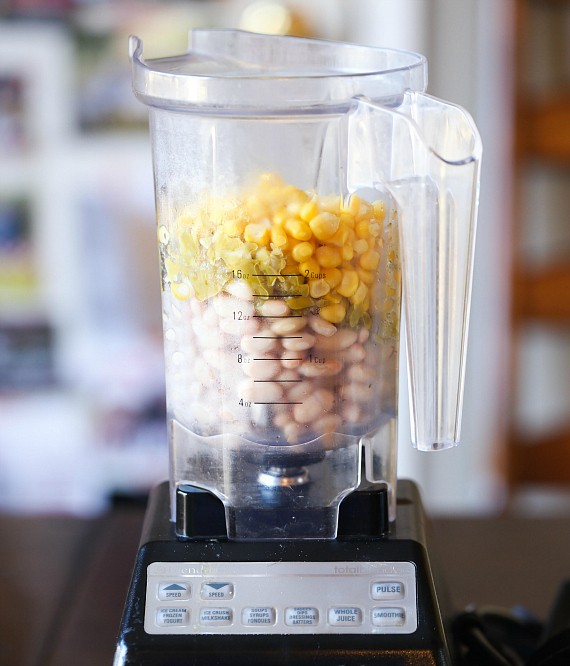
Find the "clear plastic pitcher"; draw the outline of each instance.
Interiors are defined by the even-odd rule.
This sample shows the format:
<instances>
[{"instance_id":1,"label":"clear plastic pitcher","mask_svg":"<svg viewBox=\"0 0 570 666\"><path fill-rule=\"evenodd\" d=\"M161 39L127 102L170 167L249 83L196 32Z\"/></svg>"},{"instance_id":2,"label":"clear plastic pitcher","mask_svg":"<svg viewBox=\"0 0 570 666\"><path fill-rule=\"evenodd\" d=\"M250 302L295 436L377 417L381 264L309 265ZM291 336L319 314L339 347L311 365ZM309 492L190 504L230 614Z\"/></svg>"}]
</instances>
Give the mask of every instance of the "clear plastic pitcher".
<instances>
[{"instance_id":1,"label":"clear plastic pitcher","mask_svg":"<svg viewBox=\"0 0 570 666\"><path fill-rule=\"evenodd\" d=\"M426 60L419 54L344 44L228 31L192 31L190 50L182 56L144 61L141 41L132 36L130 46L135 94L149 106L161 266L172 491L187 483L213 492L224 502L230 538L335 538L339 502L356 488L386 484L394 507L396 482L398 375L401 311L404 302L414 445L425 451L453 447L459 437L481 147L476 128L464 110L425 95Z\"/></svg>"}]
</instances>

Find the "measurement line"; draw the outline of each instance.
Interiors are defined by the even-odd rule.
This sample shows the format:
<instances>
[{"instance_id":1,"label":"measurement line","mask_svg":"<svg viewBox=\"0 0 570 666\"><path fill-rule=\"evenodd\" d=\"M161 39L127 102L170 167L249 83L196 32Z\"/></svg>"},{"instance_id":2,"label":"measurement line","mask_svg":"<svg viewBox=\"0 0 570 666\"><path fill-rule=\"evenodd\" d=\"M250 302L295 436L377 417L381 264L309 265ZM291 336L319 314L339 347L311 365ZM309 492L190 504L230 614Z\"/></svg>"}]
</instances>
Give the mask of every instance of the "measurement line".
<instances>
[{"instance_id":1,"label":"measurement line","mask_svg":"<svg viewBox=\"0 0 570 666\"><path fill-rule=\"evenodd\" d=\"M259 405L297 405L304 404L301 402L255 402L254 400L254 404Z\"/></svg>"},{"instance_id":2,"label":"measurement line","mask_svg":"<svg viewBox=\"0 0 570 666\"><path fill-rule=\"evenodd\" d=\"M292 318L301 317L304 315L298 314L290 314L288 315L252 315L252 318Z\"/></svg>"},{"instance_id":3,"label":"measurement line","mask_svg":"<svg viewBox=\"0 0 570 666\"><path fill-rule=\"evenodd\" d=\"M278 299L291 298L300 297L303 295L301 294L281 294L272 295L258 294L254 294L254 296L261 298L274 298Z\"/></svg>"},{"instance_id":4,"label":"measurement line","mask_svg":"<svg viewBox=\"0 0 570 666\"><path fill-rule=\"evenodd\" d=\"M252 276L261 277L302 277L302 275L300 274L252 274Z\"/></svg>"},{"instance_id":5,"label":"measurement line","mask_svg":"<svg viewBox=\"0 0 570 666\"><path fill-rule=\"evenodd\" d=\"M254 380L254 383L278 383L276 382L283 383L300 383L305 380L301 379L297 379L281 380L276 379L278 380Z\"/></svg>"},{"instance_id":6,"label":"measurement line","mask_svg":"<svg viewBox=\"0 0 570 666\"><path fill-rule=\"evenodd\" d=\"M299 360L303 360L303 358L296 357L294 358L290 358L270 357L267 357L263 358L253 358L254 361L262 361L266 360L271 361L282 361Z\"/></svg>"},{"instance_id":7,"label":"measurement line","mask_svg":"<svg viewBox=\"0 0 570 666\"><path fill-rule=\"evenodd\" d=\"M255 339L300 339L303 337L301 336L252 336L254 340Z\"/></svg>"}]
</instances>

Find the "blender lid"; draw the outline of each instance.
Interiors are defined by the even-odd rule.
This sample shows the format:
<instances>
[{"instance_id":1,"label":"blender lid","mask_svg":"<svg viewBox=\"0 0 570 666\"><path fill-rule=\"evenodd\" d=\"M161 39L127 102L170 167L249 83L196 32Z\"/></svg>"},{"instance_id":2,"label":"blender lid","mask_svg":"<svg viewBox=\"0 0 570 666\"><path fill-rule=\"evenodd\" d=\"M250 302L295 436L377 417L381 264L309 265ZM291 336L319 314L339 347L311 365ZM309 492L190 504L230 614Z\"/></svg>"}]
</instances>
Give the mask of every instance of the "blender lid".
<instances>
[{"instance_id":1,"label":"blender lid","mask_svg":"<svg viewBox=\"0 0 570 666\"><path fill-rule=\"evenodd\" d=\"M417 53L328 41L282 36L273 36L234 30L198 30L190 31L188 51L181 55L144 61L142 40L134 36L130 37L129 48L133 71L133 89L139 99L150 106L198 112L251 114L337 111L346 109L355 96L364 96L375 100L397 98L407 91L425 91L427 84L427 63L425 57Z\"/></svg>"}]
</instances>

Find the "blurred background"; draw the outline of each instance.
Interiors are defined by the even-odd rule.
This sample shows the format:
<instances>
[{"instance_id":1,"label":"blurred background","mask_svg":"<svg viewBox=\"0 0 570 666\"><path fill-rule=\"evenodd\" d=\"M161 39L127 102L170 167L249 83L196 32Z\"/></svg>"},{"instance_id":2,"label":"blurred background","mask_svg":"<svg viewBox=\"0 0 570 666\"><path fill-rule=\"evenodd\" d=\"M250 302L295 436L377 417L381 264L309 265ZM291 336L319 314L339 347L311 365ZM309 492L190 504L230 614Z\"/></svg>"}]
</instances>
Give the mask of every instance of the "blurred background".
<instances>
[{"instance_id":1,"label":"blurred background","mask_svg":"<svg viewBox=\"0 0 570 666\"><path fill-rule=\"evenodd\" d=\"M403 380L399 476L417 479L432 514L569 511L566 487L570 488L570 219L570 2L559 0L278 0L199 0L179 2L72 0L0 0L0 512L97 515L118 496L141 495L168 474L158 268L150 149L144 108L131 94L127 41L129 33L143 38L146 58L185 52L188 30L195 27L242 27L253 31L287 33L421 51L429 58L429 92L470 110L482 134L484 153L462 444L455 450L437 454L416 453L410 446Z\"/></svg>"}]
</instances>

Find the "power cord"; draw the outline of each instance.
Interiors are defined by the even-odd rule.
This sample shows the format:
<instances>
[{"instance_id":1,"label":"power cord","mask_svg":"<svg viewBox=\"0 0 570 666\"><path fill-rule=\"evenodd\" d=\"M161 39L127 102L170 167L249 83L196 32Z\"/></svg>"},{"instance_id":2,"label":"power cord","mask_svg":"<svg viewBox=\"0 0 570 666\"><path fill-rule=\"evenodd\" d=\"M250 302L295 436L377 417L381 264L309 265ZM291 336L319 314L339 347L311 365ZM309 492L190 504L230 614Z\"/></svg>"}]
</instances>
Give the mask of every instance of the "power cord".
<instances>
[{"instance_id":1,"label":"power cord","mask_svg":"<svg viewBox=\"0 0 570 666\"><path fill-rule=\"evenodd\" d=\"M546 623L541 623L522 609L518 608L510 610L492 607L470 607L455 617L452 626L452 630L459 654L461 666L570 666L570 581L566 581L561 587L551 613Z\"/></svg>"}]
</instances>

